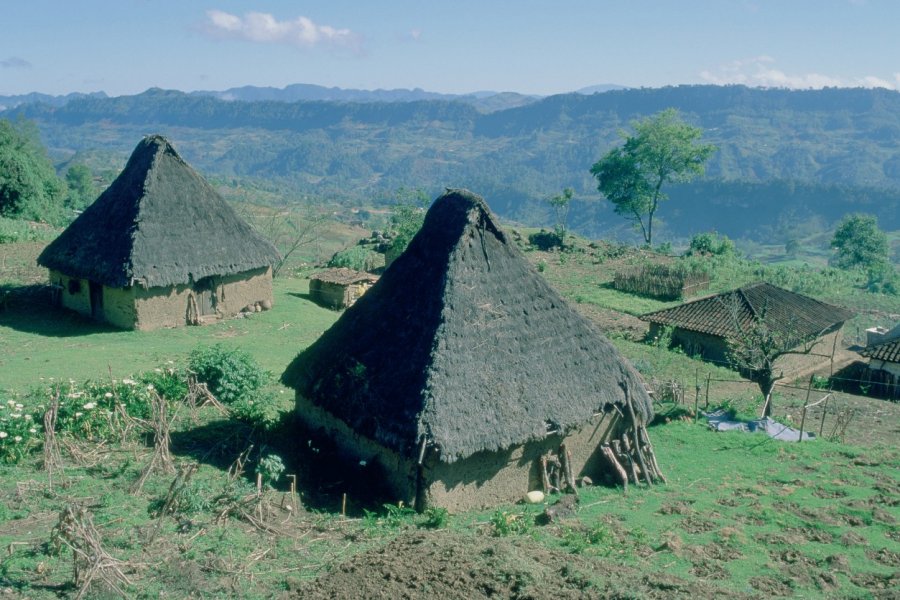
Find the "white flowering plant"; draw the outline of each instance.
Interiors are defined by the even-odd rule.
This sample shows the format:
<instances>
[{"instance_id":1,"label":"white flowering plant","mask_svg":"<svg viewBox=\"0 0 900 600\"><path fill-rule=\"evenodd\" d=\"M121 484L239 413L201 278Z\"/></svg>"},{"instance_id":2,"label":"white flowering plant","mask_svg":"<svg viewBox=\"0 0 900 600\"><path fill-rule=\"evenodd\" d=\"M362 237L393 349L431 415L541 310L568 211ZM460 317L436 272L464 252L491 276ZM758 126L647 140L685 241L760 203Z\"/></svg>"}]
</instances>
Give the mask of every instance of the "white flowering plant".
<instances>
[{"instance_id":1,"label":"white flowering plant","mask_svg":"<svg viewBox=\"0 0 900 600\"><path fill-rule=\"evenodd\" d=\"M29 405L18 398L9 399L0 397L0 462L10 464L17 463L33 449L41 444L43 432L40 408Z\"/></svg>"}]
</instances>

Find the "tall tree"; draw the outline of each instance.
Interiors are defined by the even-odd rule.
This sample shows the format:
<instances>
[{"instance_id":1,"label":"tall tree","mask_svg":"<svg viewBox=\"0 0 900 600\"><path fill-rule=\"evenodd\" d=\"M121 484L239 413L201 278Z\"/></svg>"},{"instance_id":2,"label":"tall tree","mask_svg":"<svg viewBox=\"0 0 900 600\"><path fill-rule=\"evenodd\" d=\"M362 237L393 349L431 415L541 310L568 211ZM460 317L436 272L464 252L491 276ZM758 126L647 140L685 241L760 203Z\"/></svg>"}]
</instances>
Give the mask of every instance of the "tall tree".
<instances>
[{"instance_id":1,"label":"tall tree","mask_svg":"<svg viewBox=\"0 0 900 600\"><path fill-rule=\"evenodd\" d=\"M567 228L568 215L572 198L574 197L574 189L570 187L566 187L562 192L547 199L547 201L554 211L556 221L554 227L561 244L564 244Z\"/></svg>"},{"instance_id":2,"label":"tall tree","mask_svg":"<svg viewBox=\"0 0 900 600\"><path fill-rule=\"evenodd\" d=\"M698 143L703 131L684 122L676 109L670 108L650 117L632 122L633 135L621 134L625 141L624 145L611 150L592 166L591 173L598 179L598 190L615 205L615 212L633 221L635 226L641 229L646 245L652 245L653 222L660 203L668 197L662 190L666 184L686 182L703 174L706 161L716 149L714 145Z\"/></svg>"},{"instance_id":3,"label":"tall tree","mask_svg":"<svg viewBox=\"0 0 900 600\"><path fill-rule=\"evenodd\" d=\"M93 176L91 171L85 164L74 164L67 169L65 176L65 180L67 185L68 191L66 202L67 206L74 209L82 209L92 203L95 198L95 191L93 181Z\"/></svg>"},{"instance_id":4,"label":"tall tree","mask_svg":"<svg viewBox=\"0 0 900 600\"><path fill-rule=\"evenodd\" d=\"M838 226L831 242L831 247L837 251L836 260L836 265L844 269L857 267L871 268L881 263L887 262L889 254L889 246L886 234L879 229L876 216L864 214L852 214L844 217Z\"/></svg>"},{"instance_id":5,"label":"tall tree","mask_svg":"<svg viewBox=\"0 0 900 600\"><path fill-rule=\"evenodd\" d=\"M0 119L0 216L41 220L52 220L60 214L66 188L57 175L38 136L36 128L30 122L22 121L14 123L5 119Z\"/></svg>"}]
</instances>

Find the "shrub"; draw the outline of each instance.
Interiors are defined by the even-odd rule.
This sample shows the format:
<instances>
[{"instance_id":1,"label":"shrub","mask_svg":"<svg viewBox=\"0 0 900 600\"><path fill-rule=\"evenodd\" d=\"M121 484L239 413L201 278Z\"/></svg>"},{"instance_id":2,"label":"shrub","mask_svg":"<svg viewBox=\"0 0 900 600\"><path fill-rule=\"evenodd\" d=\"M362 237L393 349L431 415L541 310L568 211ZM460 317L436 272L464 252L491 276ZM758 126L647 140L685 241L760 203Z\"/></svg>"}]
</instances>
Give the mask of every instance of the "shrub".
<instances>
[{"instance_id":1,"label":"shrub","mask_svg":"<svg viewBox=\"0 0 900 600\"><path fill-rule=\"evenodd\" d=\"M272 487L280 479L286 468L280 456L273 454L269 454L259 460L256 469L256 473L262 476L263 483Z\"/></svg>"},{"instance_id":2,"label":"shrub","mask_svg":"<svg viewBox=\"0 0 900 600\"><path fill-rule=\"evenodd\" d=\"M280 422L282 411L275 394L270 390L254 390L230 404L231 413L234 418L255 427L265 430L271 430Z\"/></svg>"},{"instance_id":3,"label":"shrub","mask_svg":"<svg viewBox=\"0 0 900 600\"><path fill-rule=\"evenodd\" d=\"M10 464L17 463L33 449L40 445L43 431L41 424L41 413L15 400L8 400L0 406L0 462Z\"/></svg>"},{"instance_id":4,"label":"shrub","mask_svg":"<svg viewBox=\"0 0 900 600\"><path fill-rule=\"evenodd\" d=\"M189 370L197 375L198 381L206 383L210 391L223 403L230 404L250 398L251 394L264 386L270 380L270 374L259 366L248 352L235 348L228 348L221 344L216 344L208 347L201 346L192 351L189 357Z\"/></svg>"},{"instance_id":5,"label":"shrub","mask_svg":"<svg viewBox=\"0 0 900 600\"><path fill-rule=\"evenodd\" d=\"M733 241L725 235L721 235L714 232L705 232L693 236L686 252L687 256L705 255L710 256L733 256L735 253L735 245Z\"/></svg>"},{"instance_id":6,"label":"shrub","mask_svg":"<svg viewBox=\"0 0 900 600\"><path fill-rule=\"evenodd\" d=\"M492 533L495 537L527 533L530 527L530 522L528 516L523 513L516 513L505 511L498 509L492 515L490 519L490 523L492 527Z\"/></svg>"},{"instance_id":7,"label":"shrub","mask_svg":"<svg viewBox=\"0 0 900 600\"><path fill-rule=\"evenodd\" d=\"M438 529L443 528L448 524L449 518L449 513L447 509L439 507L429 507L424 512L425 519L421 524L422 527L433 529Z\"/></svg>"},{"instance_id":8,"label":"shrub","mask_svg":"<svg viewBox=\"0 0 900 600\"><path fill-rule=\"evenodd\" d=\"M353 269L359 271L368 271L377 267L378 263L378 258L377 253L364 246L359 245L340 251L333 255L326 266L338 268L342 267Z\"/></svg>"}]
</instances>

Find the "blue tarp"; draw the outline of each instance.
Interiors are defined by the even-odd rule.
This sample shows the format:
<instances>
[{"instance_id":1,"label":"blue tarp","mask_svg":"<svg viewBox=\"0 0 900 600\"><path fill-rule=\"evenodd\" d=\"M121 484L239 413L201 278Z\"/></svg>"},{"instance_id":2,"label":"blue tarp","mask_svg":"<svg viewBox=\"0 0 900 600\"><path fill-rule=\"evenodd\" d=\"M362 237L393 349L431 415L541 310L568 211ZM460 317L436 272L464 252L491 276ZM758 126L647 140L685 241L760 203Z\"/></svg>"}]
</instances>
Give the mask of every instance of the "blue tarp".
<instances>
[{"instance_id":1,"label":"blue tarp","mask_svg":"<svg viewBox=\"0 0 900 600\"><path fill-rule=\"evenodd\" d=\"M716 431L730 431L734 430L750 432L762 431L774 439L784 441L795 442L800 440L800 431L789 426L775 421L769 417L747 421L734 420L731 414L724 409L719 409L712 412L702 414L708 421L710 428ZM803 432L803 441L815 439L815 433Z\"/></svg>"}]
</instances>

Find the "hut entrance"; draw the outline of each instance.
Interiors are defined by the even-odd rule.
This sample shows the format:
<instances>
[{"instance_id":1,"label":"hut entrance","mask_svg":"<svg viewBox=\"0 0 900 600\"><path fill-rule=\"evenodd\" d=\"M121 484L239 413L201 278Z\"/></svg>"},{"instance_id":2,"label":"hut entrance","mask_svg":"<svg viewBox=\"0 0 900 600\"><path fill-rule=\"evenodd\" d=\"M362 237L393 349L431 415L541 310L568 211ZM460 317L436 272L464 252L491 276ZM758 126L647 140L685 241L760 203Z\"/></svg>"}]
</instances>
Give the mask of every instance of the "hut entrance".
<instances>
[{"instance_id":1,"label":"hut entrance","mask_svg":"<svg viewBox=\"0 0 900 600\"><path fill-rule=\"evenodd\" d=\"M103 314L103 286L97 282L89 281L89 294L92 319L101 319Z\"/></svg>"},{"instance_id":2,"label":"hut entrance","mask_svg":"<svg viewBox=\"0 0 900 600\"><path fill-rule=\"evenodd\" d=\"M217 300L215 292L215 285L212 277L208 277L200 280L195 284L194 289L197 301L197 307L199 312L199 316L208 316L216 314L216 304Z\"/></svg>"}]
</instances>

